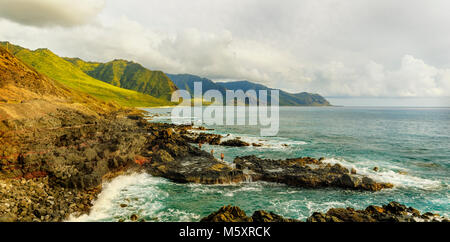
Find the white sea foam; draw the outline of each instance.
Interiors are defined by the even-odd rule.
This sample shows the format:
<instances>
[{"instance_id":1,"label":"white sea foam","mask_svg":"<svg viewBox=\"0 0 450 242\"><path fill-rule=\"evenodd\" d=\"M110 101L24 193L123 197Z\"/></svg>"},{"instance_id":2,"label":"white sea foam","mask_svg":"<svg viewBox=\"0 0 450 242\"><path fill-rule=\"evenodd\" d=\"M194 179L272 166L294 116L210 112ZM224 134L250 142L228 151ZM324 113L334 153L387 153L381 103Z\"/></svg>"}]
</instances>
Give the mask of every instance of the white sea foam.
<instances>
[{"instance_id":1,"label":"white sea foam","mask_svg":"<svg viewBox=\"0 0 450 242\"><path fill-rule=\"evenodd\" d=\"M207 194L213 194L215 193L222 194L224 191L217 186L210 185L194 184L188 184L187 186L191 188L191 191L194 193Z\"/></svg>"},{"instance_id":2,"label":"white sea foam","mask_svg":"<svg viewBox=\"0 0 450 242\"><path fill-rule=\"evenodd\" d=\"M162 211L156 214L156 216L159 220L160 221L168 221L172 219L173 220L181 222L192 222L199 221L201 217L199 214L192 213L184 211L178 209L174 209L170 208L165 211Z\"/></svg>"},{"instance_id":3,"label":"white sea foam","mask_svg":"<svg viewBox=\"0 0 450 242\"><path fill-rule=\"evenodd\" d=\"M221 194L227 197L233 197L236 193L257 192L261 192L266 187L271 184L264 182L240 182L242 183L224 184L207 185L197 184L186 184L190 188L193 193L206 194ZM273 186L277 186L277 184L272 184Z\"/></svg>"},{"instance_id":4,"label":"white sea foam","mask_svg":"<svg viewBox=\"0 0 450 242\"><path fill-rule=\"evenodd\" d=\"M163 208L163 204L157 201L155 199L169 195L165 192L158 189L154 186L148 186L152 184L154 185L166 182L164 179L153 177L147 174L142 173L140 174L133 174L121 176L114 179L110 182L103 185L103 189L94 203L89 214L78 217L69 217L68 221L110 221L114 218L125 218L134 213L140 213L141 216L148 216ZM121 203L127 203L127 207L123 208L119 207ZM145 205L145 210L140 209Z\"/></svg>"},{"instance_id":5,"label":"white sea foam","mask_svg":"<svg viewBox=\"0 0 450 242\"><path fill-rule=\"evenodd\" d=\"M225 134L221 133L222 137L223 135L222 141L230 140L238 138L243 141L251 144L256 143L256 144L260 144L263 146L255 147L252 148L261 149L289 149L293 147L296 147L308 144L304 141L297 141L286 138L278 137L267 137L261 138L261 137L245 135L237 134Z\"/></svg>"},{"instance_id":6,"label":"white sea foam","mask_svg":"<svg viewBox=\"0 0 450 242\"><path fill-rule=\"evenodd\" d=\"M379 182L384 182L391 183L398 187L414 187L422 189L433 190L438 189L442 187L442 183L439 181L417 177L409 174L401 174L397 172L398 170L405 171L405 169L394 165L378 165L374 162L370 162L352 163L342 159L328 158L324 160L324 162L332 164L338 163L349 169L349 170L353 168L357 170L357 174L369 177ZM376 166L380 166L380 170L376 172L372 169Z\"/></svg>"},{"instance_id":7,"label":"white sea foam","mask_svg":"<svg viewBox=\"0 0 450 242\"><path fill-rule=\"evenodd\" d=\"M314 212L320 211L321 212L325 212L332 208L347 207L349 206L349 204L345 202L334 201L324 202L319 203L307 200L305 201L305 205L310 213L311 214Z\"/></svg>"}]
</instances>

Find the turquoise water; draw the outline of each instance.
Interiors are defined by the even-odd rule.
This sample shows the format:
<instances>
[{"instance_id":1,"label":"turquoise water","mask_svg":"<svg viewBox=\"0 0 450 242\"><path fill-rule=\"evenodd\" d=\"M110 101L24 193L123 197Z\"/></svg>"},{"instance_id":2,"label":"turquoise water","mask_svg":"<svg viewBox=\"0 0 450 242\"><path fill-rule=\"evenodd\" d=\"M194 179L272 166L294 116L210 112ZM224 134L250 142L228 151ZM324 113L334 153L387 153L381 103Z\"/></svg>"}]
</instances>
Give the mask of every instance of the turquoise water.
<instances>
[{"instance_id":1,"label":"turquoise water","mask_svg":"<svg viewBox=\"0 0 450 242\"><path fill-rule=\"evenodd\" d=\"M332 207L352 207L360 209L372 204L383 204L394 200L416 208L423 212L430 211L449 217L450 213L450 108L372 108L326 107L309 108L303 107L280 107L280 130L277 137L258 137L260 127L248 126L211 126L215 133L226 135L230 138L238 137L249 142L265 143L263 147L230 148L205 145L201 148L207 151L214 149L216 156L224 152L226 161L231 162L237 156L254 154L260 157L281 159L304 156L325 157L327 162L340 163L347 167L353 167L361 174L369 176L378 181L392 182L396 188L373 193L368 192L328 189L303 189L262 182L249 182L231 185L176 184L162 178L158 178L145 174L135 174L118 178L105 186L90 215L72 220L91 221L116 221L121 218L127 218L134 212L147 220L160 221L195 221L224 205L231 204L239 206L248 213L261 209L268 210L290 218L304 219L316 211L325 211ZM152 121L161 122L170 122L169 109L148 109L152 112L161 113ZM376 166L380 168L377 173L371 169ZM121 203L128 204L125 208L120 207Z\"/></svg>"}]
</instances>

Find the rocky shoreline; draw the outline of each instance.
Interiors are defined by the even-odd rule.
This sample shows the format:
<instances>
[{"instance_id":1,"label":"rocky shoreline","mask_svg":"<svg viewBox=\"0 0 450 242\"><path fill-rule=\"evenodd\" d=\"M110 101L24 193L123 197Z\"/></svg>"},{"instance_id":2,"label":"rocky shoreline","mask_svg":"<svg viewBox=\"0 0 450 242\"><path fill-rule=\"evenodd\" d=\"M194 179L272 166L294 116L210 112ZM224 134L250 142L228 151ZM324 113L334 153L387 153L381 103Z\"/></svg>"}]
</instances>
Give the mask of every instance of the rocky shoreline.
<instances>
[{"instance_id":1,"label":"rocky shoreline","mask_svg":"<svg viewBox=\"0 0 450 242\"><path fill-rule=\"evenodd\" d=\"M293 219L285 218L272 212L269 212L262 210L255 211L251 217L248 217L242 209L238 207L229 205L221 207L218 211L212 213L206 217L202 218L199 222L325 222L329 223L344 222L450 222L450 220L437 214L427 212L422 215L417 209L395 202L391 202L381 206L372 205L363 210L356 210L352 208L333 208L324 213L315 212L304 221Z\"/></svg>"},{"instance_id":2,"label":"rocky shoreline","mask_svg":"<svg viewBox=\"0 0 450 242\"><path fill-rule=\"evenodd\" d=\"M195 148L196 144L204 144L230 146L248 146L249 144L238 139L222 141L222 136L214 134L191 132L192 126L173 127L170 131L158 132L154 133L155 140L152 144L152 150L148 154L153 156L153 161L145 165L146 170L152 175L164 177L176 182L192 182L206 184L228 183L252 180L253 181L263 181L280 183L303 188L321 188L330 187L357 190L376 191L394 187L389 183L379 183L368 177L357 174L355 170L351 171L339 164L333 165L323 162L323 158L319 159L308 157L280 160L263 159L255 156L236 157L232 165L216 160L211 154ZM193 146L184 146L190 142ZM165 140L158 144L157 140ZM173 132L176 128L180 132Z\"/></svg>"},{"instance_id":3,"label":"rocky shoreline","mask_svg":"<svg viewBox=\"0 0 450 242\"><path fill-rule=\"evenodd\" d=\"M88 212L101 189L102 183L127 171L145 171L152 175L166 178L180 183L224 184L255 180L283 183L294 186L309 188L331 187L374 191L391 187L389 184L377 183L370 179L351 174L347 169L337 164L332 166L312 158L302 158L273 161L254 157L237 157L232 165L216 159L209 153L198 148L192 144L201 143L222 144L219 136L200 133L194 135L189 131L194 127L187 125L177 125L147 122L142 114L132 114L125 112L117 112L100 119L79 114L68 117L66 113L54 113L55 120L65 120L49 127L26 129L23 123L2 122L3 128L0 169L0 197L2 201L0 212L0 221L64 221L69 215L78 216ZM39 120L47 124L53 120Z\"/></svg>"},{"instance_id":4,"label":"rocky shoreline","mask_svg":"<svg viewBox=\"0 0 450 242\"><path fill-rule=\"evenodd\" d=\"M178 125L148 122L143 111L104 102L85 93L75 91L39 73L13 56L6 50L0 48L0 151L0 222L24 221L29 222L54 221L64 221L70 216L76 217L89 212L104 183L119 175L136 171L144 172L180 183L225 184L252 180L282 183L293 186L311 189L329 187L344 189L376 191L393 187L388 183L379 183L367 177L362 176L337 164L331 165L317 159L306 157L282 160L263 159L253 156L237 157L232 164L215 159L213 155L201 149L201 143L237 147L250 146L250 144L239 139L223 140L223 136L193 131L206 131L206 129L187 125ZM251 217L253 221L281 219L274 214L261 212ZM314 219L329 219L327 214ZM255 143L251 146L263 146Z\"/></svg>"},{"instance_id":5,"label":"rocky shoreline","mask_svg":"<svg viewBox=\"0 0 450 242\"><path fill-rule=\"evenodd\" d=\"M67 123L43 128L25 129L18 121L15 128L7 127L9 131L1 136L0 165L0 201L0 221L64 221L71 213L75 216L88 212L101 188L102 183L128 170L139 169L139 165L134 162L136 157L145 141L144 136L138 134L144 131L139 129L139 123L120 114L102 119L97 119L73 115L64 119Z\"/></svg>"},{"instance_id":6,"label":"rocky shoreline","mask_svg":"<svg viewBox=\"0 0 450 242\"><path fill-rule=\"evenodd\" d=\"M337 164L332 165L311 157L281 160L262 159L255 156L236 157L232 165L215 159L211 154L196 147L195 143L210 143L221 146L220 136L201 133L191 133L192 126L148 122L141 113L119 112L101 119L94 119L90 117L70 116L74 119L65 119L67 123L39 129L21 129L17 124L15 130L8 126L8 132L4 132L2 137L0 175L0 220L9 222L18 221L64 221L71 215L76 217L89 212L104 182L129 171L142 171L180 183L225 184L251 180L282 183L289 185L308 189L330 187L341 189L375 191L393 187L388 183L379 183ZM327 213L314 213L306 220L310 222L367 222L390 221L404 222L423 221L447 221L447 219L429 213L421 214L415 209L396 203L391 203L383 207L371 206L364 210L356 210L349 208L330 209ZM271 212L257 211L250 217L237 207L226 206L201 221L244 222L298 222L298 220L284 218Z\"/></svg>"},{"instance_id":7,"label":"rocky shoreline","mask_svg":"<svg viewBox=\"0 0 450 242\"><path fill-rule=\"evenodd\" d=\"M307 157L292 159L280 160L262 159L255 156L247 156L245 157L237 157L234 161L236 168L243 171L251 176L253 181L263 181L281 183L292 186L308 188L315 188L332 187L356 190L379 191L379 190L394 187L389 183L379 183L368 177L358 175L339 164L332 165L313 158Z\"/></svg>"}]
</instances>

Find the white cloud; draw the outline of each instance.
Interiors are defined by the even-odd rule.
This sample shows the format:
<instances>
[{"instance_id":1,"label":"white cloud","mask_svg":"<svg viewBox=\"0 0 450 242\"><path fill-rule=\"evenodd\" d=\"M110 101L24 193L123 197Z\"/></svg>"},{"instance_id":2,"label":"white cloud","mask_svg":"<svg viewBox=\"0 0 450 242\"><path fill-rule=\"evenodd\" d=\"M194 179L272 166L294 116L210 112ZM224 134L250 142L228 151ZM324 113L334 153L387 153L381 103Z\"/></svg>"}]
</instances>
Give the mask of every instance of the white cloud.
<instances>
[{"instance_id":1,"label":"white cloud","mask_svg":"<svg viewBox=\"0 0 450 242\"><path fill-rule=\"evenodd\" d=\"M416 58L410 55L405 55L401 60L399 69L392 70L388 70L382 65L372 61L366 64L364 68L358 69L347 66L340 62L333 62L319 68L315 73L315 81L308 84L305 88L310 90L319 91L325 95L332 96L392 97L446 97L450 96L450 68L437 68L427 64L422 60Z\"/></svg>"},{"instance_id":2,"label":"white cloud","mask_svg":"<svg viewBox=\"0 0 450 242\"><path fill-rule=\"evenodd\" d=\"M67 27L80 25L88 23L93 18L104 8L104 0L0 0L0 17L19 23L26 25L37 26L62 26Z\"/></svg>"},{"instance_id":3,"label":"white cloud","mask_svg":"<svg viewBox=\"0 0 450 242\"><path fill-rule=\"evenodd\" d=\"M213 4L208 0L199 0L194 3L181 0L174 0L170 3L154 0L140 1L136 0L106 2L105 8L95 20L75 28L42 28L43 22L37 26L24 26L25 22L10 18L0 11L0 16L11 20L0 20L0 40L8 40L29 48L47 47L62 56L76 56L88 60L108 61L117 58L134 60L151 69L157 69L172 73L189 73L217 80L248 80L294 92L309 91L331 96L408 97L427 97L450 96L450 51L448 44L450 36L444 27L450 25L450 16L443 10L448 2L437 0L432 4L412 0L407 2L409 7L400 11L401 4L382 0L376 2L359 0L350 2L327 0L319 2L314 0L273 2L262 0L239 1L231 0ZM101 6L103 1L83 0L80 9L89 6ZM53 3L57 1L44 0L38 3ZM63 26L62 21L50 21ZM75 20L67 23L80 23Z\"/></svg>"},{"instance_id":4,"label":"white cloud","mask_svg":"<svg viewBox=\"0 0 450 242\"><path fill-rule=\"evenodd\" d=\"M151 69L159 69L171 73L190 73L216 79L247 79L262 82L272 86L273 78L288 78L290 72L301 67L292 55L256 41L246 40L235 38L229 31L207 32L202 32L194 28L188 29L171 34L151 30L134 21L129 20L126 16L114 20L80 27L73 29L62 29L55 31L29 27L25 30L6 21L0 21L0 27L8 31L0 33L0 38L9 40L20 39L19 44L33 42L32 48L47 47L64 56L75 56L90 60L107 61L118 58L133 60L142 64ZM52 32L52 39L36 40L35 35Z\"/></svg>"}]
</instances>

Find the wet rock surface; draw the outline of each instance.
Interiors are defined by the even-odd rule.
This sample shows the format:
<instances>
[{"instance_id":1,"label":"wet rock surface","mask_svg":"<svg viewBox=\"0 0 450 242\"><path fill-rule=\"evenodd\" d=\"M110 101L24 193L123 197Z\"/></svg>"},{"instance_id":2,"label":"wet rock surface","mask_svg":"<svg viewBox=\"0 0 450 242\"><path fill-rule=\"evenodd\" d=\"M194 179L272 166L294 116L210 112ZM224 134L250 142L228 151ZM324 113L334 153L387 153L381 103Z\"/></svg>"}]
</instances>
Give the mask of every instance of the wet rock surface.
<instances>
[{"instance_id":1,"label":"wet rock surface","mask_svg":"<svg viewBox=\"0 0 450 242\"><path fill-rule=\"evenodd\" d=\"M54 122L43 120L45 126L29 125L22 121L11 121L3 124L10 125L0 138L0 172L1 198L0 221L61 221L67 219L70 214L76 216L88 212L101 188L102 183L128 171L143 171L181 183L219 184L246 181L251 178L255 181L260 180L283 183L294 186L311 188L334 187L376 191L390 185L375 182L369 178L353 175L345 168L339 165L328 165L312 158L305 158L282 160L273 160L261 159L253 156L236 158L233 166L215 159L211 154L198 148L196 142L217 144L222 137L215 135L190 134L191 126L181 126L159 123L149 123L140 115L124 113L114 113L101 119L79 114L55 113ZM280 216L263 211L258 211L250 218L254 221L285 221Z\"/></svg>"},{"instance_id":2,"label":"wet rock surface","mask_svg":"<svg viewBox=\"0 0 450 242\"><path fill-rule=\"evenodd\" d=\"M199 133L194 140L191 141L191 143L201 144L205 144L206 143L212 145L219 145L222 138L222 136L217 134L201 133Z\"/></svg>"},{"instance_id":3,"label":"wet rock surface","mask_svg":"<svg viewBox=\"0 0 450 242\"><path fill-rule=\"evenodd\" d=\"M387 183L379 183L370 178L353 174L346 168L338 164L333 165L308 157L292 159L280 160L262 159L255 156L236 157L234 161L237 170L241 170L252 178L253 181L262 181L282 183L292 186L310 188L332 187L359 190L377 191L386 188L392 188L394 185Z\"/></svg>"},{"instance_id":4,"label":"wet rock surface","mask_svg":"<svg viewBox=\"0 0 450 242\"><path fill-rule=\"evenodd\" d=\"M230 139L232 140L228 140L221 142L220 146L221 145L224 146L239 147L250 146L250 144L246 142L239 139Z\"/></svg>"},{"instance_id":5,"label":"wet rock surface","mask_svg":"<svg viewBox=\"0 0 450 242\"><path fill-rule=\"evenodd\" d=\"M332 208L326 213L322 213L316 212L306 219L306 222L325 222L329 223L336 222L450 222L447 218L442 217L437 214L427 213L421 214L418 210L396 202L390 202L389 204L378 206L373 205L369 206L364 210L356 210L352 208ZM272 212L269 212L262 210L255 211L251 217L248 217L243 210L236 206L227 205L222 207L217 211L212 213L206 217L202 218L200 222L302 222L295 219L285 218Z\"/></svg>"},{"instance_id":6,"label":"wet rock surface","mask_svg":"<svg viewBox=\"0 0 450 242\"><path fill-rule=\"evenodd\" d=\"M201 222L300 222L300 221L292 219L283 218L282 216L275 214L271 212L267 212L262 210L255 211L251 217L248 217L244 211L238 207L229 205L221 207L218 211L212 213L208 216L201 219Z\"/></svg>"},{"instance_id":7,"label":"wet rock surface","mask_svg":"<svg viewBox=\"0 0 450 242\"><path fill-rule=\"evenodd\" d=\"M135 162L135 158L146 142L145 131L140 126L139 121L130 119L122 114L103 119L77 115L69 116L62 114L64 118L59 119L49 127L50 123L46 123L47 127L41 128L34 126L30 130L18 121L15 129L10 129L0 136L0 206L0 220L29 221L60 221L68 218L70 214L77 216L83 213L87 213L101 188L102 183L128 170L139 169L139 165Z\"/></svg>"},{"instance_id":8,"label":"wet rock surface","mask_svg":"<svg viewBox=\"0 0 450 242\"><path fill-rule=\"evenodd\" d=\"M44 127L36 125L36 120L4 121L3 124L9 125L0 136L0 186L0 221L60 221L68 218L71 213L75 216L88 212L101 187L102 183L128 171L146 171L152 175L164 177L176 182L191 182L209 184L239 182L244 179L243 173L217 160L211 155L190 144L188 139L183 135L189 127L147 122L141 115L129 115L125 113L115 113L100 119L79 114L68 115L64 113L54 113L54 117L45 117L56 121L43 120ZM27 126L27 121L33 125Z\"/></svg>"},{"instance_id":9,"label":"wet rock surface","mask_svg":"<svg viewBox=\"0 0 450 242\"><path fill-rule=\"evenodd\" d=\"M190 138L186 138L182 131L177 132L178 126L159 124L160 128L152 130L149 137L146 149L147 151L145 155L150 157L151 161L144 165L145 170L152 175L164 177L176 182L186 183L190 182L206 184L217 184L239 182L245 179L244 174L239 170L233 168L227 164L216 160L210 153L203 151L196 147L188 143L193 140ZM204 135L198 135L197 140L199 136L204 140ZM161 128L163 126L167 127Z\"/></svg>"},{"instance_id":10,"label":"wet rock surface","mask_svg":"<svg viewBox=\"0 0 450 242\"><path fill-rule=\"evenodd\" d=\"M378 206L372 205L363 210L356 210L352 208L333 208L324 213L313 213L307 220L307 222L449 222L449 220L437 214L429 213L429 212L422 214L416 209L396 202L390 202L389 204Z\"/></svg>"}]
</instances>

